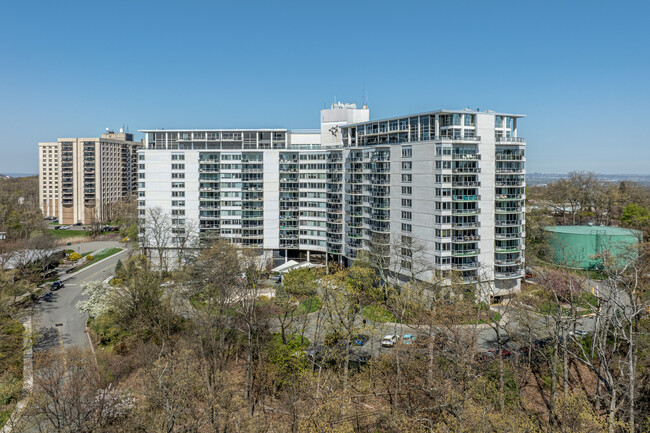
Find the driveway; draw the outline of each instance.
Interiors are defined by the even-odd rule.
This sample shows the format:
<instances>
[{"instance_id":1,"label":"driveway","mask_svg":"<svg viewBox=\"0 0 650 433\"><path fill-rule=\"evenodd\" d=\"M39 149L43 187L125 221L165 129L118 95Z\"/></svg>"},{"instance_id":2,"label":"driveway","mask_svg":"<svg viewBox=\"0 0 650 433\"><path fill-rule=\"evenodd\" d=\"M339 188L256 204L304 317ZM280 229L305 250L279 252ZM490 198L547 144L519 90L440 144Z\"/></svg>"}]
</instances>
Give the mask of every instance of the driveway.
<instances>
[{"instance_id":1,"label":"driveway","mask_svg":"<svg viewBox=\"0 0 650 433\"><path fill-rule=\"evenodd\" d=\"M85 329L87 314L78 310L75 305L81 300L85 299L86 295L82 294L81 286L89 281L103 280L113 274L116 263L120 259L124 260L128 255L128 249L121 252L68 276L62 277L66 287L54 292L48 291L38 300L34 307L33 314L34 330L36 334L36 350L42 350L62 346L70 347L74 346L89 347L89 342ZM81 244L74 245L74 249L80 248L81 253L96 251L106 248L115 247L125 248L125 245L117 242L89 242Z\"/></svg>"}]
</instances>

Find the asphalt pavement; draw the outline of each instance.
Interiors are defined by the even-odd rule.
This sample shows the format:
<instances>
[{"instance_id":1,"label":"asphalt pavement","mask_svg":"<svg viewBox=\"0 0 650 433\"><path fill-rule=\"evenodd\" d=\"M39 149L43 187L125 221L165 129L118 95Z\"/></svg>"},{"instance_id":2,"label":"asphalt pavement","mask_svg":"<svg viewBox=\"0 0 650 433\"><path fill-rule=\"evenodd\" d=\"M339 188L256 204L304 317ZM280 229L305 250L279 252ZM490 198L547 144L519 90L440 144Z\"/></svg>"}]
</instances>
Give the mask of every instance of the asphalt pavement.
<instances>
[{"instance_id":1,"label":"asphalt pavement","mask_svg":"<svg viewBox=\"0 0 650 433\"><path fill-rule=\"evenodd\" d=\"M126 249L121 252L111 256L84 269L60 279L65 283L65 287L54 292L48 291L35 304L33 312L33 322L36 335L36 350L43 350L61 346L70 347L76 346L89 347L89 342L86 331L87 314L78 310L75 305L80 301L85 299L86 295L82 293L82 285L90 281L103 280L113 274L116 263L120 259L124 260L128 253ZM117 242L89 242L78 245L82 253L90 251L97 251L104 248L115 247L125 248L125 245Z\"/></svg>"}]
</instances>

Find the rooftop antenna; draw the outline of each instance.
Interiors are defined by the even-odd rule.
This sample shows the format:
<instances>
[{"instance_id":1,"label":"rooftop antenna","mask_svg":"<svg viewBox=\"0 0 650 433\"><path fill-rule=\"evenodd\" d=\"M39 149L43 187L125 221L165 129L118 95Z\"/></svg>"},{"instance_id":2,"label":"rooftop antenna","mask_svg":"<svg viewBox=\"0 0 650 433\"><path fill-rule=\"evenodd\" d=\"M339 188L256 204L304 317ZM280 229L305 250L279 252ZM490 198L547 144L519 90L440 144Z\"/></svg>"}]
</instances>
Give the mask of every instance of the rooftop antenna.
<instances>
[{"instance_id":1,"label":"rooftop antenna","mask_svg":"<svg viewBox=\"0 0 650 433\"><path fill-rule=\"evenodd\" d=\"M365 82L363 82L362 85L362 107L363 109L367 109L368 108L365 93Z\"/></svg>"}]
</instances>

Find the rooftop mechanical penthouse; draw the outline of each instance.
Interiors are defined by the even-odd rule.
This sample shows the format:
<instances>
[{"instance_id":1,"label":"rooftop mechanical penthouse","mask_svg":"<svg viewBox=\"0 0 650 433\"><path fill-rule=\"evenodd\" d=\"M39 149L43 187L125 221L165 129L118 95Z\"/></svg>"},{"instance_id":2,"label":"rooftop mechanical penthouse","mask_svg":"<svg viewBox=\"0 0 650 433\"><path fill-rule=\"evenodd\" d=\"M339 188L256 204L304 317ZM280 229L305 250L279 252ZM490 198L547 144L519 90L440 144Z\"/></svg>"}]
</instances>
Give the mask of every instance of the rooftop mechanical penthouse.
<instances>
[{"instance_id":1,"label":"rooftop mechanical penthouse","mask_svg":"<svg viewBox=\"0 0 650 433\"><path fill-rule=\"evenodd\" d=\"M523 273L525 158L525 140L518 136L517 122L523 115L465 110L441 110L369 122L369 109L338 103L321 112L321 129L312 131L277 129L146 130L145 148L139 151L139 214L144 226L140 242L153 256L164 250L174 255L201 245L203 239L219 237L247 247L256 247L283 258L350 264L361 251L366 251L374 263L397 274L427 280L446 276L454 271L467 282L488 281L492 295L517 290ZM169 232L163 239L152 235L151 219L163 218L155 230Z\"/></svg>"}]
</instances>

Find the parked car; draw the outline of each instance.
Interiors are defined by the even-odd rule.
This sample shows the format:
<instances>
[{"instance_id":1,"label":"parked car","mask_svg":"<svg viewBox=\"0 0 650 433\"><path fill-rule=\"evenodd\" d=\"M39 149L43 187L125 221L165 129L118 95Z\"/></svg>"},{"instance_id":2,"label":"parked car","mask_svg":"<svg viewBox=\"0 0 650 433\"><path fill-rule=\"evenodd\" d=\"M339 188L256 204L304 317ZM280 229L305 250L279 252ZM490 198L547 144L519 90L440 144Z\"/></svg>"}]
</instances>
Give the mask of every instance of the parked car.
<instances>
[{"instance_id":1,"label":"parked car","mask_svg":"<svg viewBox=\"0 0 650 433\"><path fill-rule=\"evenodd\" d=\"M398 339L398 335L387 335L383 337L381 344L382 347L394 347Z\"/></svg>"},{"instance_id":2,"label":"parked car","mask_svg":"<svg viewBox=\"0 0 650 433\"><path fill-rule=\"evenodd\" d=\"M569 335L573 336L582 337L587 336L588 334L588 332L583 330L576 330L574 331L569 331Z\"/></svg>"},{"instance_id":3,"label":"parked car","mask_svg":"<svg viewBox=\"0 0 650 433\"><path fill-rule=\"evenodd\" d=\"M64 283L61 281L56 281L51 284L50 289L51 291L55 291L60 289L64 287Z\"/></svg>"},{"instance_id":4,"label":"parked car","mask_svg":"<svg viewBox=\"0 0 650 433\"><path fill-rule=\"evenodd\" d=\"M62 226L58 226L59 229L62 230L69 230L70 228L70 226L66 225Z\"/></svg>"},{"instance_id":5,"label":"parked car","mask_svg":"<svg viewBox=\"0 0 650 433\"><path fill-rule=\"evenodd\" d=\"M82 226L82 223L80 222L78 222L73 225L75 226Z\"/></svg>"},{"instance_id":6,"label":"parked car","mask_svg":"<svg viewBox=\"0 0 650 433\"><path fill-rule=\"evenodd\" d=\"M531 270L530 269L526 269L525 272L525 278L528 279L533 278L533 274Z\"/></svg>"},{"instance_id":7,"label":"parked car","mask_svg":"<svg viewBox=\"0 0 650 433\"><path fill-rule=\"evenodd\" d=\"M55 225L54 230L59 230L64 226L56 226Z\"/></svg>"}]
</instances>

